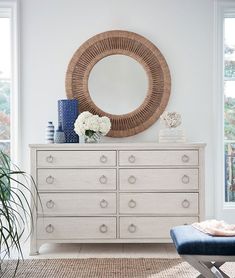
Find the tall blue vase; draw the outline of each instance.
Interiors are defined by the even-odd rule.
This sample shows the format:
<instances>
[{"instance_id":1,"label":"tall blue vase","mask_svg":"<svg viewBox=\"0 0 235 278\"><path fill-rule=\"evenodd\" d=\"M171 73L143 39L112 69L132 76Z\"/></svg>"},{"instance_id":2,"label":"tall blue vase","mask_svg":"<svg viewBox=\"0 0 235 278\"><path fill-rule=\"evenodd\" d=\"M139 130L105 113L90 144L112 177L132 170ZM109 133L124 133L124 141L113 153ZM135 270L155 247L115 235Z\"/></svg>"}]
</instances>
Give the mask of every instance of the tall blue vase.
<instances>
[{"instance_id":1,"label":"tall blue vase","mask_svg":"<svg viewBox=\"0 0 235 278\"><path fill-rule=\"evenodd\" d=\"M62 100L58 100L58 121L61 122L65 135L66 143L79 143L79 136L75 133L74 128L74 124L79 114L78 104L78 100L74 99L64 99Z\"/></svg>"}]
</instances>

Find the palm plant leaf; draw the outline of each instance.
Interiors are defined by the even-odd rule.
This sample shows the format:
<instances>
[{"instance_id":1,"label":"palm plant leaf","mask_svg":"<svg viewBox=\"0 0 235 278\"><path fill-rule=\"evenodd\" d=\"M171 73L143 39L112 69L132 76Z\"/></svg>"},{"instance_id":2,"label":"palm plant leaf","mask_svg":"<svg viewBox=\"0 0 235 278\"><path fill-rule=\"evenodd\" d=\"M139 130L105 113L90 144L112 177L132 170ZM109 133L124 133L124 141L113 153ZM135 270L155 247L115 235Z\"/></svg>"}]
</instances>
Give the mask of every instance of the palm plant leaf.
<instances>
[{"instance_id":1,"label":"palm plant leaf","mask_svg":"<svg viewBox=\"0 0 235 278\"><path fill-rule=\"evenodd\" d=\"M12 163L8 155L7 155L2 151L0 151L0 277L2 277L4 273L3 262L6 258L12 258L13 250L17 255L17 261L13 275L13 278L16 273L20 259L23 259L23 255L21 245L22 238L26 231L28 232L27 239L32 231L33 212L29 201L28 200L28 195L30 195L34 208L37 208L37 204L36 197L38 197L37 187L32 177L25 172L20 170L17 166ZM40 198L39 201L41 204Z\"/></svg>"}]
</instances>

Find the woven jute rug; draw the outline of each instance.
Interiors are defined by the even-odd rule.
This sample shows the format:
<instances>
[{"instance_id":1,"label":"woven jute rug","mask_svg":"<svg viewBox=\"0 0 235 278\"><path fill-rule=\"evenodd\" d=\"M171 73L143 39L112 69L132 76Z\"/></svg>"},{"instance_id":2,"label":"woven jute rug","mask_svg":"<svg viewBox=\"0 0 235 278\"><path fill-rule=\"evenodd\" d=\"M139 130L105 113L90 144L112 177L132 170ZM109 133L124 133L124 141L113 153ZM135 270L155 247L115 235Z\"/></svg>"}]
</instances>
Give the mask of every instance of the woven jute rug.
<instances>
[{"instance_id":1,"label":"woven jute rug","mask_svg":"<svg viewBox=\"0 0 235 278\"><path fill-rule=\"evenodd\" d=\"M191 267L188 263L184 262L180 259L156 259L142 258L138 259L116 258L97 258L99 259L90 258L88 259L46 259L25 260L24 262L20 262L16 277L19 278L128 278L136 278L140 277L149 278L192 278L197 276L198 272ZM12 277L13 270L15 266L16 261L8 261L6 271L1 277L7 278ZM232 263L228 263L224 265L223 270L231 277L235 277L235 265Z\"/></svg>"}]
</instances>

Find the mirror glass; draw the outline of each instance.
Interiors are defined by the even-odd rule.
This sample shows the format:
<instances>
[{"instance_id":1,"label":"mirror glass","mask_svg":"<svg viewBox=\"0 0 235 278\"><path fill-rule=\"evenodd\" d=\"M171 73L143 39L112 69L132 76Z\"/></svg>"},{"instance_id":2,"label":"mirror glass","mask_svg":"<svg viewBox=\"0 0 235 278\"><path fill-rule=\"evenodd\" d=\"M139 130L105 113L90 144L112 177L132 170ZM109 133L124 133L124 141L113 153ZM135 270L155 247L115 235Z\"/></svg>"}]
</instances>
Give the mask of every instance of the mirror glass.
<instances>
[{"instance_id":1,"label":"mirror glass","mask_svg":"<svg viewBox=\"0 0 235 278\"><path fill-rule=\"evenodd\" d=\"M145 70L141 64L131 57L124 55L110 55L100 60L92 69L89 76L88 85L89 94L96 105L105 112L112 114L119 115L129 113L139 107L143 102L147 94L148 88L148 77Z\"/></svg>"}]
</instances>

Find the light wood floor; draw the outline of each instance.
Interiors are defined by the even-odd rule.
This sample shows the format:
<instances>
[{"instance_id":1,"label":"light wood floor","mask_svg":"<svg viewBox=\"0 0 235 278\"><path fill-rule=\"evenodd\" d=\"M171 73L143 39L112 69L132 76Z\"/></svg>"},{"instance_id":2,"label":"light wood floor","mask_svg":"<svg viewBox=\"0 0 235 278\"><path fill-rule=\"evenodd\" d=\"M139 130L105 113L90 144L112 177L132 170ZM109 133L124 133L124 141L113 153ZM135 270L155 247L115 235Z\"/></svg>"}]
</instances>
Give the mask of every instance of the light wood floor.
<instances>
[{"instance_id":1,"label":"light wood floor","mask_svg":"<svg viewBox=\"0 0 235 278\"><path fill-rule=\"evenodd\" d=\"M130 258L141 258L145 257L154 258L180 258L176 252L173 244L147 244L44 244L40 249L40 254L36 256L29 256L29 247L27 243L23 247L24 258L36 258L40 259L51 258L100 258L121 258L125 257Z\"/></svg>"}]
</instances>

